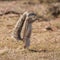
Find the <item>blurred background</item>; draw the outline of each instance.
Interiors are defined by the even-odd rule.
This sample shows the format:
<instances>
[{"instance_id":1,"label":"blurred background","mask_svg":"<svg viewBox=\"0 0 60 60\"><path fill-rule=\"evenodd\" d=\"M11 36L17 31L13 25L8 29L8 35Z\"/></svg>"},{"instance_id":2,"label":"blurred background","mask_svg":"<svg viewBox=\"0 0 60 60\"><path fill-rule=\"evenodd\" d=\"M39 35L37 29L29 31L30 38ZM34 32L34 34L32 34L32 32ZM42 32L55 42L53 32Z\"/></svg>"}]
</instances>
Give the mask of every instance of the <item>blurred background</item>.
<instances>
[{"instance_id":1,"label":"blurred background","mask_svg":"<svg viewBox=\"0 0 60 60\"><path fill-rule=\"evenodd\" d=\"M16 59L21 60L60 60L60 0L0 0L0 60L18 60ZM25 11L32 11L38 14L38 16L42 16L41 20L40 18L41 21L35 21L32 25L32 32L30 40L31 43L30 44L29 50L23 48L24 44L22 41L18 41L15 39L11 38L13 30L14 27L19 18ZM45 20L44 19L44 18L48 20L47 21Z\"/></svg>"}]
</instances>

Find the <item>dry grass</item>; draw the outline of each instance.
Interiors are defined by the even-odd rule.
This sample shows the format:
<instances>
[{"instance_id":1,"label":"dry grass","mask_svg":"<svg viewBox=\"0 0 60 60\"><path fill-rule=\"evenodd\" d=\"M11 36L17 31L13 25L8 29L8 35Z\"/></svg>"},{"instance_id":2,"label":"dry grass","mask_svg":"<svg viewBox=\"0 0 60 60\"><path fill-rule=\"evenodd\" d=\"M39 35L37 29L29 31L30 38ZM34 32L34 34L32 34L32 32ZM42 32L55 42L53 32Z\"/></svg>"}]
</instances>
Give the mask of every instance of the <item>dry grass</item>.
<instances>
[{"instance_id":1,"label":"dry grass","mask_svg":"<svg viewBox=\"0 0 60 60\"><path fill-rule=\"evenodd\" d=\"M39 21L34 22L32 26L33 26L31 38L31 44L29 52L27 49L23 49L23 42L22 41L18 41L12 38L11 39L11 34L15 24L16 24L16 23L18 19L20 17L14 14L10 14L6 15L0 16L0 53L2 49L2 54L0 54L0 60L60 60L60 28L55 29L57 30L51 31L45 30L45 26L49 26L49 22L44 22L46 21L42 22L37 22ZM55 19L57 20L50 21L52 26L56 27L58 25L59 27L60 22L60 18ZM18 2L18 5L16 2L16 4L17 5L12 7L16 7L14 9L18 8L20 6ZM26 5L25 7L24 5L24 9L26 9ZM30 8L28 7L27 7L28 10ZM0 7L2 5L1 3ZM20 10L18 9L17 9L18 11ZM21 8L23 9L22 6ZM31 7L33 7L32 5ZM7 47L7 51L6 49Z\"/></svg>"}]
</instances>

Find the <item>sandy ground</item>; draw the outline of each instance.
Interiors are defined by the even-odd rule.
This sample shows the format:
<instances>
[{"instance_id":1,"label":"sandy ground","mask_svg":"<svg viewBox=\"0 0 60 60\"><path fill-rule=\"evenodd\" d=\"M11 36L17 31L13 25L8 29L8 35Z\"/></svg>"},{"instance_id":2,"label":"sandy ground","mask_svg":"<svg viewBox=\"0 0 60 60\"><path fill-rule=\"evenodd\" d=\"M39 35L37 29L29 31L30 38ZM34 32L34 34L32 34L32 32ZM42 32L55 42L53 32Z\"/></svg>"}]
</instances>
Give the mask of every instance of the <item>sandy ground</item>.
<instances>
[{"instance_id":1,"label":"sandy ground","mask_svg":"<svg viewBox=\"0 0 60 60\"><path fill-rule=\"evenodd\" d=\"M52 27L53 25L53 31L46 30L45 27L48 26L49 26L49 22L43 21L44 22L39 22L37 21L32 24L32 30L31 41L30 50L28 51L27 49L23 49L23 42L22 41L18 41L12 38L11 39L11 34L16 23L19 17L18 15L14 14L10 14L6 15L0 16L0 60L60 60L60 18L56 18L56 19L52 21L53 20L50 21L51 25ZM12 10L10 9L21 12L22 11L23 13L22 9L25 9L25 11L27 7L29 10L29 7L23 6L17 2L8 2L10 3L6 2L0 2L0 7L1 9L0 10L6 11L4 10L5 8L7 9L5 10ZM5 6L9 7L9 8L6 8L7 7ZM21 11L20 9L21 7Z\"/></svg>"}]
</instances>

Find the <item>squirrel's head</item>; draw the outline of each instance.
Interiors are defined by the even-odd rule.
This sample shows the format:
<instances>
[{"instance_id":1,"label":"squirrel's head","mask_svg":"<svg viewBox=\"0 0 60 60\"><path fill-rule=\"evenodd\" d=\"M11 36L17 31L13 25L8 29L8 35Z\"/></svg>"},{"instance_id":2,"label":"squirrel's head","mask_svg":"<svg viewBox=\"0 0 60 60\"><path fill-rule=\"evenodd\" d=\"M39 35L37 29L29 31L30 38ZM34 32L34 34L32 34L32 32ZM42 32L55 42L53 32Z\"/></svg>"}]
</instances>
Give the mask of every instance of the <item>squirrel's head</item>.
<instances>
[{"instance_id":1,"label":"squirrel's head","mask_svg":"<svg viewBox=\"0 0 60 60\"><path fill-rule=\"evenodd\" d=\"M38 15L37 14L33 12L29 12L27 16L29 17L27 18L34 20L38 20Z\"/></svg>"}]
</instances>

